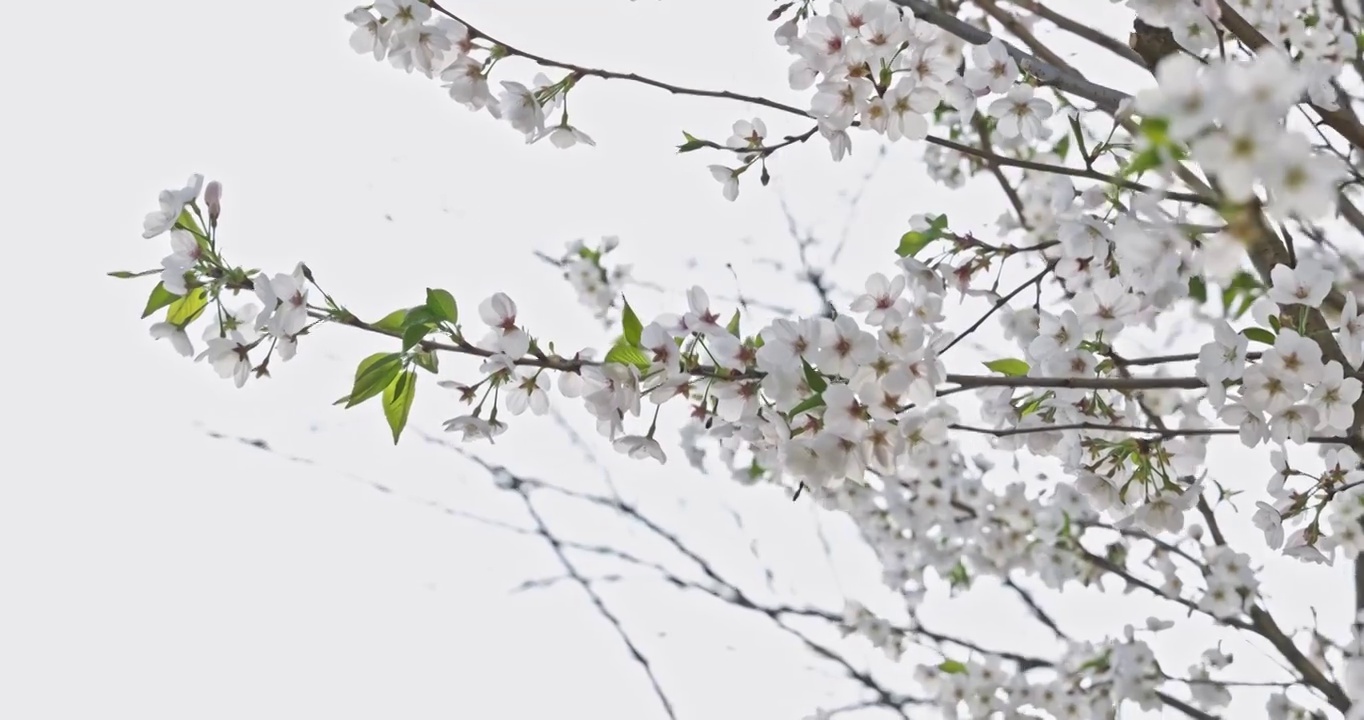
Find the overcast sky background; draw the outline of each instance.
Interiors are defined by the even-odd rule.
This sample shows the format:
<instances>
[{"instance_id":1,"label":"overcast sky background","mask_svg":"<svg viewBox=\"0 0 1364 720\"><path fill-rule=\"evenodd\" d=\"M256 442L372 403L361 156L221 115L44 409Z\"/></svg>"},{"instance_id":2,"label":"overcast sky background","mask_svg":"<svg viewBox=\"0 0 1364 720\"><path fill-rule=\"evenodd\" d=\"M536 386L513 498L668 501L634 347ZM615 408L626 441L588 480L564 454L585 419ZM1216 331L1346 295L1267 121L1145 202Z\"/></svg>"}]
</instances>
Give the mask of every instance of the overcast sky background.
<instances>
[{"instance_id":1,"label":"overcast sky background","mask_svg":"<svg viewBox=\"0 0 1364 720\"><path fill-rule=\"evenodd\" d=\"M452 517L442 507L512 518L516 509L477 466L419 436L458 412L452 398L423 376L407 437L395 450L378 407L330 407L348 389L356 360L391 344L335 328L307 337L293 363L273 363L274 378L237 389L150 338L139 313L154 280L115 281L103 273L157 267L167 239L142 240L140 223L159 193L198 171L225 184L220 242L231 261L280 273L306 259L322 286L366 320L421 301L425 286L451 289L471 323L479 300L498 290L510 293L532 331L565 349L605 344L608 336L534 250L557 254L570 239L620 235L619 259L669 292L631 291L642 317L682 308L691 282L733 295L732 260L744 294L812 312L817 299L790 279L795 255L779 202L824 236L843 231L848 201L876 154L868 138L855 137L855 160L832 165L822 142L780 153L767 190L747 175L738 203L725 202L705 166L718 158L673 152L683 130L723 142L733 120L755 116L754 109L589 79L573 93L573 122L597 138L599 148L528 147L510 127L452 103L436 83L352 53L344 2L69 2L55 30L19 33L0 48L8 134L0 159L10 336L0 361L7 383L7 471L0 497L0 717L397 718L661 717L656 700L619 642L574 587L508 596L518 582L559 572L544 545ZM452 5L485 31L544 56L804 104L785 87L786 55L771 42L767 3L471 0ZM765 555L809 601L840 608L842 592L876 596L876 570L857 557L842 558L836 583L812 541L808 507L687 470L678 451L665 469L616 457L570 402L557 403L588 440L580 447L550 418L520 418L484 457L524 474L598 492L607 471L627 496L678 522L718 555L745 556L750 538L733 526L726 507L740 506ZM797 719L847 688L759 628L643 583L615 597L684 717ZM955 194L922 179L917 146L896 146L862 199L833 280L849 290L887 263L910 214L947 211L956 230L986 231L1004 207L996 189L983 181ZM1300 599L1290 622L1308 619L1308 599L1337 627L1349 613L1342 572L1286 567L1272 577L1271 592ZM930 608L942 621L1002 636L1026 615L985 593ZM1120 630L1111 618L1145 619L1139 598L1106 601L1099 615L1082 592L1056 605L1078 633ZM1228 483L1261 488L1271 472L1221 444ZM805 130L796 120L761 112L775 135ZM474 378L475 365L446 359L441 379ZM510 61L508 79L528 81L536 70ZM271 453L211 434L267 440ZM1100 62L1096 80L1122 79Z\"/></svg>"}]
</instances>

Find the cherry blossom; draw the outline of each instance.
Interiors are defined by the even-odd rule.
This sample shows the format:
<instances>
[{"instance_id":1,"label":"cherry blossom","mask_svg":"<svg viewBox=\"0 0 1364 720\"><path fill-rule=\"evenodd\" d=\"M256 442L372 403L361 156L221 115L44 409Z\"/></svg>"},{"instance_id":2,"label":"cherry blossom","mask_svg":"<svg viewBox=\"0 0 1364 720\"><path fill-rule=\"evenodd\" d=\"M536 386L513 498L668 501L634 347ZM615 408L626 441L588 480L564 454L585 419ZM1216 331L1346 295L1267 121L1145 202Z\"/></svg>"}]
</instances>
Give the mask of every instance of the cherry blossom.
<instances>
[{"instance_id":1,"label":"cherry blossom","mask_svg":"<svg viewBox=\"0 0 1364 720\"><path fill-rule=\"evenodd\" d=\"M681 437L685 457L739 483L777 488L845 517L876 554L887 585L914 608L930 590L926 576L955 589L981 576L1058 590L1119 579L1226 629L1252 628L1280 652L1297 652L1285 667L1321 666L1298 680L1341 710L1361 694L1358 647L1332 647L1330 661L1298 652L1295 637L1272 637L1251 556L1236 549L1218 520L1232 517L1260 531L1266 551L1324 565L1364 551L1364 472L1354 408L1361 396L1364 333L1356 294L1363 280L1350 244L1334 241L1343 224L1357 224L1359 117L1355 35L1361 18L1324 3L1128 1L1121 10L1160 30L1182 48L1157 61L1134 93L1098 85L1081 66L1058 68L1021 32L1036 18L983 4L975 11L906 0L786 3L773 12L774 40L788 54L793 103L698 89L531 54L474 29L442 5L421 0L384 0L346 14L351 49L397 68L438 79L451 99L559 150L596 143L569 121L567 96L599 84L642 82L675 94L748 101L745 119L706 129L687 128L682 156L737 202L741 176L768 184L790 146L825 143L833 162L850 156L854 135L922 157L928 179L956 189L978 181L999 185L1007 212L950 221L927 206L888 242L884 265L839 283L837 296L809 275L828 307L786 318L723 306L702 285L662 292L652 315L622 301L625 268L605 259L617 241L569 244L562 258L550 258L598 321L611 324L606 352L555 350L554 339L532 336L509 295L497 291L461 318L455 295L429 287L424 304L363 321L318 285L308 265L286 273L241 268L223 259L221 186L202 177L161 192L143 223L144 238L171 233L149 302L150 333L240 387L298 353L298 337L334 327L373 333L389 350L362 359L344 405L382 396L387 411L426 373L452 391L446 430L468 441L489 440L570 400L617 452L637 460L668 461L661 438ZM1031 664L983 649L909 672L947 715L1106 717L1119 707L1223 709L1231 701L1224 674L1233 660L1219 649L1198 656L1181 681L1166 673L1151 637L1172 627L1155 616L1094 643L1058 637L1058 652ZM900 627L849 601L841 625L893 660L919 627ZM1219 454L1238 440L1274 472L1252 478L1228 478ZM1287 694L1269 694L1266 713L1291 718L1300 708ZM1051 475L1041 482L1016 463L1028 457ZM188 330L202 326L207 348L195 356ZM989 332L1006 343L972 359ZM981 8L1019 45L978 22ZM250 290L261 308L231 298Z\"/></svg>"}]
</instances>

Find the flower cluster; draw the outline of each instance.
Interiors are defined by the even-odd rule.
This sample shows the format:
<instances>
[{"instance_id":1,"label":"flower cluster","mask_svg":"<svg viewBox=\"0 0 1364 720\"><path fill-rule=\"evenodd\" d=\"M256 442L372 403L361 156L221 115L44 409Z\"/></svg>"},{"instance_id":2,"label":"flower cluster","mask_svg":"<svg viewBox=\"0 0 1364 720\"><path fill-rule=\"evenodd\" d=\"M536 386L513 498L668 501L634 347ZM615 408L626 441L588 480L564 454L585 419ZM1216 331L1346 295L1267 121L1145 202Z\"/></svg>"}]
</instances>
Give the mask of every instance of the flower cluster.
<instances>
[{"instance_id":1,"label":"flower cluster","mask_svg":"<svg viewBox=\"0 0 1364 720\"><path fill-rule=\"evenodd\" d=\"M615 306L625 286L630 280L630 265L617 265L608 268L605 262L606 256L619 246L619 237L607 235L596 248L589 247L581 240L575 240L569 243L563 256L549 261L563 269L566 279L578 295L579 301L587 307L599 318L605 318L608 312Z\"/></svg>"},{"instance_id":2,"label":"flower cluster","mask_svg":"<svg viewBox=\"0 0 1364 720\"><path fill-rule=\"evenodd\" d=\"M159 209L148 214L144 223L144 237L149 239L169 233L172 253L162 260L161 280L149 301L147 314L167 307L166 318L150 327L152 337L168 340L180 355L194 356L194 348L187 331L212 305L213 310L201 336L207 348L194 359L208 362L221 377L232 380L239 389L253 375L267 375L269 359L277 353L283 362L295 357L298 337L306 332L309 322L309 289L304 264L298 264L292 273L269 276L259 272L250 273L227 265L217 247L216 232L221 211L221 185L215 181L204 187L202 175L194 175L182 189L163 191L159 198ZM252 290L260 304L248 303L232 307L223 300L224 291L235 293L242 290ZM252 353L266 341L265 357L253 362ZM198 202L201 190L207 211L205 215Z\"/></svg>"},{"instance_id":3,"label":"flower cluster","mask_svg":"<svg viewBox=\"0 0 1364 720\"><path fill-rule=\"evenodd\" d=\"M433 12L431 5L424 0L380 0L371 7L359 7L348 13L345 18L356 26L351 37L351 46L357 52L371 55L377 60L388 59L392 65L408 72L418 71L429 77L438 77L454 100L474 111L486 111L494 117L505 120L531 143L547 138L558 148L568 148L578 144L595 145L593 138L570 124L564 99L578 77L570 74L557 82L539 73L530 86L520 82L502 81L497 96L489 80L490 69L509 51L495 43L479 43L477 35L464 24L452 17ZM556 123L550 119L557 111L560 115Z\"/></svg>"},{"instance_id":4,"label":"flower cluster","mask_svg":"<svg viewBox=\"0 0 1364 720\"><path fill-rule=\"evenodd\" d=\"M783 137L760 118L739 119L723 144L687 136L682 153L709 147L738 160L708 166L726 199L737 199L743 174L757 166L765 186L772 152L820 134L836 162L849 155L854 127L894 141L932 139L924 154L932 176L954 187L987 165L1011 200L998 245L948 229L945 215L915 215L888 271L871 274L845 313L776 319L760 328L692 286L680 311L642 320L620 297L629 269L604 263L619 241L575 242L554 262L598 318L619 307L620 337L604 354L588 347L568 356L529 332L512 297L496 292L463 325L453 294L429 287L424 303L365 323L322 291L305 264L275 275L230 265L217 242L223 188L200 177L161 193L143 225L145 238L170 237L162 268L117 276L160 275L143 317L164 311L149 332L240 386L296 353L298 339L320 323L350 326L401 340L401 349L361 360L347 407L379 396L396 441L406 421L419 369L439 376L441 354L478 358L477 377L439 381L464 408L444 426L468 440L493 440L507 430L506 416L547 414L555 395L577 400L616 450L633 458L666 462L658 426L678 417L686 459L701 468L711 442L736 481L780 485L848 516L881 560L885 583L914 606L936 576L954 589L1021 570L1052 590L1113 575L1214 620L1241 618L1259 609L1259 585L1249 558L1185 523L1197 508L1217 536L1204 490L1219 481L1206 462L1213 435L1236 435L1247 448L1270 447L1274 472L1250 519L1270 548L1311 563L1364 553L1364 483L1356 408L1364 395L1364 327L1355 293L1337 290L1344 273L1321 248L1295 247L1283 227L1285 254L1255 254L1259 276L1243 269L1247 245L1256 253L1261 197L1275 219L1314 231L1334 210L1349 168L1291 125L1304 99L1322 113L1338 110L1343 95L1331 81L1358 54L1344 17L1303 2L1231 2L1266 42L1253 53L1224 52L1221 2L1127 0L1139 20L1170 32L1182 48L1156 65L1156 87L1108 108L1118 122L1089 151L1083 110L1057 117L1027 56L995 39L972 45L888 0L834 0L823 14L804 4L774 37L792 56L789 86L813 92L807 109L785 108L816 123L805 135ZM560 149L594 141L569 123L567 95L583 77L638 79L528 56L477 31L429 0L382 0L349 13L354 50L443 82L455 101L504 121L533 143L547 138ZM1097 717L1126 701L1149 710L1162 706L1164 675L1149 644L1130 627L1103 645L1067 641L1060 657L1044 660L989 654L921 669L919 677L945 712L981 717L1027 708L1059 718ZM1015 351L988 364L989 376L948 372L949 351L987 319L956 335L944 309L953 294L987 299ZM1222 311L1197 354L1138 360L1119 351L1139 327L1163 333L1172 310L1206 320L1210 285L1221 291ZM992 466L960 441L969 432L994 437L994 448L1050 458L1070 480L1036 493L1024 482L985 483ZM850 601L842 624L897 660L909 633ZM1195 705L1222 708L1231 698L1215 678L1231 659L1211 650L1186 672ZM493 66L515 55L568 73L491 84ZM1029 262L1038 275L1006 296L999 289L1004 262ZM979 393L979 426L942 397L963 389ZM1309 471L1291 453L1303 445L1318 445L1322 469ZM1269 717L1288 718L1299 711L1277 693L1266 706ZM1354 659L1345 685L1358 696L1364 665ZM1136 182L1153 169L1166 176L1165 191ZM1085 169L1064 165L1073 137ZM203 317L202 353L188 331ZM1059 287L1061 302L1043 301L1046 283ZM934 124L950 130L952 142L928 135ZM1169 374L1176 363L1192 364L1189 378ZM1198 192L1176 192L1171 175ZM1153 618L1141 634L1168 628Z\"/></svg>"},{"instance_id":5,"label":"flower cluster","mask_svg":"<svg viewBox=\"0 0 1364 720\"><path fill-rule=\"evenodd\" d=\"M1284 128L1285 117L1306 92L1324 92L1309 64L1296 62L1282 52L1267 49L1252 59L1205 64L1188 55L1176 53L1164 59L1156 69L1158 88L1139 93L1134 107L1140 114L1166 118L1171 139L1188 145L1194 159L1216 179L1227 200L1238 203L1252 200L1258 183L1269 193L1271 210L1283 216L1296 215L1310 220L1321 217L1333 209L1336 184L1344 177L1345 168L1338 159L1314 149L1305 134Z\"/></svg>"}]
</instances>

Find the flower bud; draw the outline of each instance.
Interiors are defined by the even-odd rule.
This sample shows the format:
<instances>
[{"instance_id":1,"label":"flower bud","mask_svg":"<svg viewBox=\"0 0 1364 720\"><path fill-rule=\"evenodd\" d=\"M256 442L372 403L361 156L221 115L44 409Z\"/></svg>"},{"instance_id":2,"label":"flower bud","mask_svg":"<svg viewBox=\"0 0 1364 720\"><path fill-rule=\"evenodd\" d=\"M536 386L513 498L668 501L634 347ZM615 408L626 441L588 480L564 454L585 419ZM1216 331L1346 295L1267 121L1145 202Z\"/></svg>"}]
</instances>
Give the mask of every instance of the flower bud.
<instances>
[{"instance_id":1,"label":"flower bud","mask_svg":"<svg viewBox=\"0 0 1364 720\"><path fill-rule=\"evenodd\" d=\"M208 207L209 219L211 225L216 226L221 208L221 200L222 188L221 183L215 180L210 182L205 189L204 194L204 199Z\"/></svg>"}]
</instances>

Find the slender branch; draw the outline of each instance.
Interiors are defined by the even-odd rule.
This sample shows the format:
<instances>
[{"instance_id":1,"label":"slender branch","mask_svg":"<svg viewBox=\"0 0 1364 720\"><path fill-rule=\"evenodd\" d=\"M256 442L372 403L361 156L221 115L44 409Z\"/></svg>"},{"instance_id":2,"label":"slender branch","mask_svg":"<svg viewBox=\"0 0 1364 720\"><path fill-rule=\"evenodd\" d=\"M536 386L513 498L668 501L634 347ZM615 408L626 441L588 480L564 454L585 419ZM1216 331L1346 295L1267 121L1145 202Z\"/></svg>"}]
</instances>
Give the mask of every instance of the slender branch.
<instances>
[{"instance_id":1,"label":"slender branch","mask_svg":"<svg viewBox=\"0 0 1364 720\"><path fill-rule=\"evenodd\" d=\"M1023 603L1028 607L1033 616L1050 629L1057 638L1064 639L1069 638L1060 628L1056 620L1044 610L1030 592L1019 585L1016 581L1009 577L1004 577L1004 584L1015 592Z\"/></svg>"},{"instance_id":2,"label":"slender branch","mask_svg":"<svg viewBox=\"0 0 1364 720\"><path fill-rule=\"evenodd\" d=\"M1124 43L1092 27L1063 15L1047 6L1038 0L1007 0L1010 2L1050 22L1059 28L1111 52L1120 57L1144 68L1146 64L1139 55Z\"/></svg>"},{"instance_id":3,"label":"slender branch","mask_svg":"<svg viewBox=\"0 0 1364 720\"><path fill-rule=\"evenodd\" d=\"M1126 391L1158 389L1197 389L1206 387L1206 383L1197 377L1143 377L1139 378L1081 377L1020 377L960 374L948 373L943 379L962 388L976 389L993 387L1099 389ZM587 367L600 367L603 362L578 358L570 359L555 355L544 355L539 357L525 357L512 360L515 365L576 373ZM454 344L425 340L419 344L424 350L441 351L486 358L494 356L496 352L475 346L458 338ZM352 316L339 317L335 314L318 310L309 310L309 316L399 339L400 333L375 326ZM694 375L725 380L743 380L762 378L764 373L754 370L736 373L712 366L701 365L689 370Z\"/></svg>"},{"instance_id":4,"label":"slender branch","mask_svg":"<svg viewBox=\"0 0 1364 720\"><path fill-rule=\"evenodd\" d=\"M1016 167L1059 175L1089 179L1120 187L1129 190L1160 195L1168 199L1211 207L1216 207L1216 200L1208 195L1184 192L1168 191L1121 178L1090 169L1054 165L994 154L969 145L930 135L924 141L1003 166Z\"/></svg>"},{"instance_id":5,"label":"slender branch","mask_svg":"<svg viewBox=\"0 0 1364 720\"><path fill-rule=\"evenodd\" d=\"M1135 358L1127 358L1119 356L1114 353L1107 353L1117 366L1137 366L1154 365L1181 362L1192 362L1199 360L1199 354L1195 353L1154 356ZM1261 357L1262 352L1246 352L1246 359L1250 361L1257 360Z\"/></svg>"},{"instance_id":6,"label":"slender branch","mask_svg":"<svg viewBox=\"0 0 1364 720\"><path fill-rule=\"evenodd\" d=\"M1075 551L1079 557L1100 568L1121 578L1128 583L1146 590L1161 599L1177 603L1191 611L1199 613L1227 626L1242 630L1252 630L1251 624L1240 618L1219 616L1205 609L1192 600L1180 596L1167 594L1158 587L1132 574L1125 568L1082 547L1076 547Z\"/></svg>"},{"instance_id":7,"label":"slender branch","mask_svg":"<svg viewBox=\"0 0 1364 720\"><path fill-rule=\"evenodd\" d=\"M764 97L721 90L710 90L677 85L641 75L588 67L552 59L516 48L478 29L434 1L429 2L433 9L463 24L472 36L485 38L509 54L521 57L543 66L558 68L586 77L634 82L679 95L724 99L753 104L804 118L816 119L811 113L794 106ZM1168 199L1212 206L1213 200L1197 194L1162 191L1143 184L1091 170L1045 164L1002 156L944 138L928 136L926 141L991 163L1095 180L1138 192L1160 193ZM1088 82L1072 70L1063 76L1061 70L1011 46L1007 46L1021 66L1046 83L1050 79L1057 88L1093 100L1110 112L1116 111L1118 102L1129 97L1121 92ZM989 33L969 25L919 0L893 0L927 21L971 42L983 44L994 38ZM813 133L808 132L787 138L783 145L807 140Z\"/></svg>"},{"instance_id":8,"label":"slender branch","mask_svg":"<svg viewBox=\"0 0 1364 720\"><path fill-rule=\"evenodd\" d=\"M986 656L993 656L1012 661L1018 664L1019 672L1025 672L1034 668L1053 667L1054 663L1048 660L1005 651L990 650L968 640L926 629L916 622L914 631L939 643L951 643Z\"/></svg>"},{"instance_id":9,"label":"slender branch","mask_svg":"<svg viewBox=\"0 0 1364 720\"><path fill-rule=\"evenodd\" d=\"M1219 720L1218 716L1213 715L1197 708L1162 691L1157 691L1157 696L1165 703L1179 710L1195 720Z\"/></svg>"},{"instance_id":10,"label":"slender branch","mask_svg":"<svg viewBox=\"0 0 1364 720\"><path fill-rule=\"evenodd\" d=\"M1005 47L1023 71L1031 75L1041 83L1092 102L1105 111L1116 112L1122 102L1130 97L1126 93L1091 82L1073 71L1041 59L1005 42ZM983 45L995 39L993 35L935 7L925 0L891 0L896 4L908 9L918 18L942 29L972 44Z\"/></svg>"},{"instance_id":11,"label":"slender branch","mask_svg":"<svg viewBox=\"0 0 1364 720\"><path fill-rule=\"evenodd\" d=\"M939 352L940 356L944 354L982 326L986 320L1009 303L1015 297L1031 286L1039 284L1054 267L1054 263L1050 263L1032 278L1017 287L994 303L991 308L975 321L964 331L953 339Z\"/></svg>"},{"instance_id":12,"label":"slender branch","mask_svg":"<svg viewBox=\"0 0 1364 720\"><path fill-rule=\"evenodd\" d=\"M577 584L585 591L594 607L613 628L631 655L642 668L667 716L672 720L677 720L677 716L671 702L664 691L648 659L625 630L620 620L605 604L602 598L592 586L591 580L581 574L574 563L567 555L560 539L548 530L546 522L534 506L533 502L527 493L523 491L517 493L522 500L528 514L541 530L541 534L549 545L564 568Z\"/></svg>"},{"instance_id":13,"label":"slender branch","mask_svg":"<svg viewBox=\"0 0 1364 720\"><path fill-rule=\"evenodd\" d=\"M1272 44L1258 29L1239 14L1224 0L1219 0L1221 15L1220 23L1237 38L1255 51ZM1356 148L1364 150L1364 126L1351 118L1349 114L1341 110L1329 110L1312 103L1308 103L1321 118L1323 122L1337 132L1348 142Z\"/></svg>"},{"instance_id":14,"label":"slender branch","mask_svg":"<svg viewBox=\"0 0 1364 720\"><path fill-rule=\"evenodd\" d=\"M1001 437L1056 431L1085 430L1156 435L1164 439L1179 437L1230 435L1238 434L1240 430L1236 428L1170 428L1150 426L1109 425L1099 423L1079 422L1072 423L1009 428L989 428L959 424L948 425L952 429L962 431ZM1308 438L1308 442L1320 444L1341 444L1347 442L1348 438L1341 436L1313 436Z\"/></svg>"},{"instance_id":15,"label":"slender branch","mask_svg":"<svg viewBox=\"0 0 1364 720\"><path fill-rule=\"evenodd\" d=\"M646 85L667 91L673 94L724 99L754 104L794 115L809 116L806 112L793 106L766 98L727 91L683 87L660 81L633 73L625 73L587 67L555 60L519 49L480 30L461 17L448 10L434 0L426 0L432 9L466 26L471 39L482 37L509 54L525 58L542 66L563 69L581 76L589 76L604 79L624 80Z\"/></svg>"},{"instance_id":16,"label":"slender branch","mask_svg":"<svg viewBox=\"0 0 1364 720\"><path fill-rule=\"evenodd\" d=\"M982 388L993 387L1092 389L1111 390L1197 389L1208 387L1206 382L1196 377L1148 377L1134 378L1112 377L1028 377L967 375L950 373L945 376L946 381L964 387Z\"/></svg>"},{"instance_id":17,"label":"slender branch","mask_svg":"<svg viewBox=\"0 0 1364 720\"><path fill-rule=\"evenodd\" d=\"M1004 173L1001 166L997 163L991 162L987 164L991 173L999 184L1017 215L1020 226L1025 229L1029 229L1025 213L1023 200ZM990 129L983 116L978 114L972 118L972 123L980 138L980 144L983 151L993 153Z\"/></svg>"}]
</instances>

